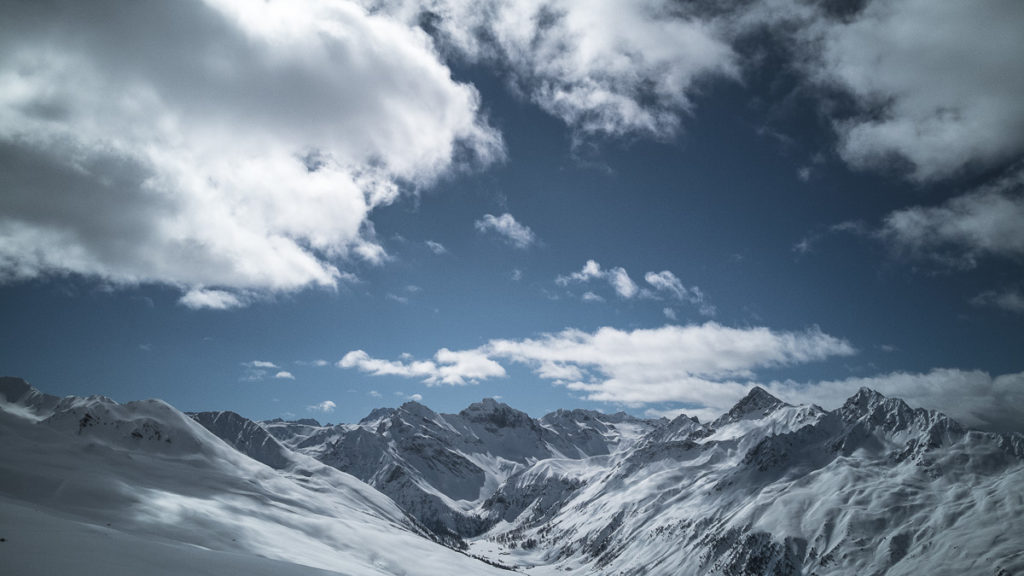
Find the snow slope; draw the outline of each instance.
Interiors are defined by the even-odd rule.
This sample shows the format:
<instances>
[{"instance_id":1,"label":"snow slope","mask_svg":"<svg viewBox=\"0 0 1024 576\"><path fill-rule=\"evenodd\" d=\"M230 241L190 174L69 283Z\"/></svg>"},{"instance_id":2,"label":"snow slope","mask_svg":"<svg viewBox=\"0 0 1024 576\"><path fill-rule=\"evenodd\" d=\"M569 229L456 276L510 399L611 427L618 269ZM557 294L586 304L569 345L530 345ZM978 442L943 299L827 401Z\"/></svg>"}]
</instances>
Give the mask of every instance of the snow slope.
<instances>
[{"instance_id":1,"label":"snow slope","mask_svg":"<svg viewBox=\"0 0 1024 576\"><path fill-rule=\"evenodd\" d=\"M1024 440L1019 436L1001 436L966 430L940 413L918 410L864 388L837 411L826 412L814 406L796 407L766 399L758 388L727 415L706 426L681 419L653 432L631 453L592 479L538 523L529 518L517 525L501 526L473 542L470 549L546 575L571 570L589 574L779 574L1007 574L1024 573Z\"/></svg>"},{"instance_id":2,"label":"snow slope","mask_svg":"<svg viewBox=\"0 0 1024 576\"><path fill-rule=\"evenodd\" d=\"M978 574L1008 576L1024 571L1024 436L990 434L966 429L940 413L914 408L864 388L836 410L790 405L757 388L721 417L707 424L687 417L653 421L586 411L558 411L537 420L491 399L472 405L458 414L438 414L417 403L374 411L359 423L325 427L314 421L255 423L229 411L184 415L158 400L121 405L102 397L60 399L42 394L16 379L0 379L0 538L0 565L28 574L74 573L219 574L508 574L431 541L438 541L528 574L681 575Z\"/></svg>"},{"instance_id":3,"label":"snow slope","mask_svg":"<svg viewBox=\"0 0 1024 576\"><path fill-rule=\"evenodd\" d=\"M456 414L439 414L416 402L409 402L396 409L376 409L357 425L312 428L308 423L267 422L263 424L271 434L297 451L358 477L390 497L442 541L458 547L462 537L478 535L514 512L517 503L507 508L495 494L512 479L538 463L552 459L583 461L594 458L607 462L608 454L627 446L656 425L624 414L608 415L582 410L556 412L538 420L493 399L485 399Z\"/></svg>"},{"instance_id":4,"label":"snow slope","mask_svg":"<svg viewBox=\"0 0 1024 576\"><path fill-rule=\"evenodd\" d=\"M103 397L59 399L39 393L21 380L0 378L0 538L0 558L7 574L191 574L212 573L321 574L327 571L353 575L417 574L428 575L507 573L430 541L390 499L350 476L298 454L285 469L275 470L240 453L192 419L159 400L120 404Z\"/></svg>"}]
</instances>

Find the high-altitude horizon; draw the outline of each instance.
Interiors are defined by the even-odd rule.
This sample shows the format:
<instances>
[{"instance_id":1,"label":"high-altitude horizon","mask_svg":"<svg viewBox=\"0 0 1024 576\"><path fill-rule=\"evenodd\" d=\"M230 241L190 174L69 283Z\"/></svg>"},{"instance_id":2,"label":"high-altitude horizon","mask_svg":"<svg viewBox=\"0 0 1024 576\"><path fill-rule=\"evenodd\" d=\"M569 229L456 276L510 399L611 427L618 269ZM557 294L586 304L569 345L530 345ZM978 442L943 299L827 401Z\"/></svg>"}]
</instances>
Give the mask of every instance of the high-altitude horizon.
<instances>
[{"instance_id":1,"label":"high-altitude horizon","mask_svg":"<svg viewBox=\"0 0 1024 576\"><path fill-rule=\"evenodd\" d=\"M20 376L58 395L104 394L119 401L159 397L184 411L231 409L248 418L356 422L375 408L416 400L441 412L455 412L479 398L495 397L536 417L559 408L581 408L648 418L684 413L714 420L757 385L780 398L833 410L863 386L948 414L967 426L999 434L1024 430L1024 5L1014 0L933 3L925 0L676 2L669 0L183 0L0 3L0 373Z\"/></svg>"},{"instance_id":2,"label":"high-altitude horizon","mask_svg":"<svg viewBox=\"0 0 1024 576\"><path fill-rule=\"evenodd\" d=\"M184 413L156 399L120 404L102 396L57 398L14 378L0 378L0 532L6 566L21 574L203 574L224 573L364 576L521 573L542 576L567 573L643 576L963 573L1016 574L1023 569L1024 508L1018 491L1024 471L1024 435L977 432L938 412L912 408L902 401L863 387L831 412L813 405L792 405L756 387L720 417L704 423L688 417L651 420L585 410L558 411L537 419L492 399L472 404L456 414L439 414L412 400L395 409L377 409L357 424L322 426L312 420L254 422L230 411Z\"/></svg>"}]
</instances>

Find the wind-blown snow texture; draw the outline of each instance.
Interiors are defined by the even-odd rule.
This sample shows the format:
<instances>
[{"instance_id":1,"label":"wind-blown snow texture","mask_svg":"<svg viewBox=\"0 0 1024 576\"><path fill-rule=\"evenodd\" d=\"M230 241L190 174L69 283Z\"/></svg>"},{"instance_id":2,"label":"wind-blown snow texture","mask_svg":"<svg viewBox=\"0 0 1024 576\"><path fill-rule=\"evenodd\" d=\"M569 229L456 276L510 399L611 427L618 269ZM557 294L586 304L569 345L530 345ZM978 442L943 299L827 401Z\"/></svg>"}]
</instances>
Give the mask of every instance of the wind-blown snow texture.
<instances>
[{"instance_id":1,"label":"wind-blown snow texture","mask_svg":"<svg viewBox=\"0 0 1024 576\"><path fill-rule=\"evenodd\" d=\"M71 542L85 538L104 542L81 552L102 563L96 549L151 549L160 566L178 566L178 572L225 573L202 566L235 566L240 572L293 574L307 566L350 574L471 574L508 573L438 545L430 539L529 574L974 574L1024 574L1024 437L970 431L941 414L912 407L864 388L836 410L790 405L757 388L721 418L706 424L691 418L648 420L581 410L557 411L538 420L488 398L456 414L439 414L418 403L374 411L359 423L326 427L313 420L253 422L231 412L184 415L158 400L120 405L102 397L57 399L40 393L18 379L0 379L0 536L18 534L17 514Z\"/></svg>"}]
</instances>

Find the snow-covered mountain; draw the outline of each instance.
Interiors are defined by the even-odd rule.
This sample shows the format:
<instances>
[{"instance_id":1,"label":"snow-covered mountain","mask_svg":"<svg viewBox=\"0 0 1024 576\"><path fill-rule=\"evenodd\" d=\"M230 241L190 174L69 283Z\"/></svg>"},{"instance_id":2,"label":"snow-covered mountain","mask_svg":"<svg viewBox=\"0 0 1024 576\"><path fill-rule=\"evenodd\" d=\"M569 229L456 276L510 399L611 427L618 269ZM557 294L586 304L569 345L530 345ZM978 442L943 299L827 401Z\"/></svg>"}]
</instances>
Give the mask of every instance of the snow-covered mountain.
<instances>
[{"instance_id":1,"label":"snow-covered mountain","mask_svg":"<svg viewBox=\"0 0 1024 576\"><path fill-rule=\"evenodd\" d=\"M940 413L914 408L864 388L836 410L790 405L757 387L720 418L705 424L684 415L671 420L646 420L582 410L560 411L536 419L488 398L456 414L439 414L416 402L374 411L358 423L324 427L314 420L253 422L231 411L183 415L159 400L120 405L102 397L60 399L37 392L19 379L1 379L0 388L0 531L17 536L20 527L59 534L60 544L107 568L111 557L149 555L169 573L320 574L319 569L350 574L508 574L438 543L528 574L968 574L1024 574L1024 437L970 431ZM32 567L28 555L18 552L15 566ZM17 573L61 573L29 568ZM40 549L39 536L24 539Z\"/></svg>"},{"instance_id":2,"label":"snow-covered mountain","mask_svg":"<svg viewBox=\"0 0 1024 576\"><path fill-rule=\"evenodd\" d=\"M377 409L357 424L317 428L306 422L287 423L278 421L263 423L268 431L292 449L353 475L380 490L444 541L458 545L461 538L480 534L509 514L503 502L491 499L507 481L545 460L607 460L608 455L657 426L654 422L638 420L623 413L610 415L581 410L555 412L539 420L492 399L485 399L456 414L439 414L416 402L408 402L396 409Z\"/></svg>"},{"instance_id":3,"label":"snow-covered mountain","mask_svg":"<svg viewBox=\"0 0 1024 576\"><path fill-rule=\"evenodd\" d=\"M20 379L2 378L0 382L0 539L0 573L16 575L101 575L262 574L431 575L508 573L433 542L393 501L351 476L291 450L274 453L274 441L262 428L235 415L190 417L157 400L119 404L105 397L58 398L41 393ZM234 439L230 446L201 425L209 425ZM251 458L238 449L274 462L274 469Z\"/></svg>"}]
</instances>

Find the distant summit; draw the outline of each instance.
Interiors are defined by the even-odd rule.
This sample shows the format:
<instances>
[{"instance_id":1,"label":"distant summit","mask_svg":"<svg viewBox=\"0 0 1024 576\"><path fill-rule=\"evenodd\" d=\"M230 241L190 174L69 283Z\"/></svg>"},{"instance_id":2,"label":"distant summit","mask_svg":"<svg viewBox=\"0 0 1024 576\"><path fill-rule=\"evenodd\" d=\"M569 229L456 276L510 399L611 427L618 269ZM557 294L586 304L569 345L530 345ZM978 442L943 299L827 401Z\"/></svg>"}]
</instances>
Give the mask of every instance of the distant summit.
<instances>
[{"instance_id":1,"label":"distant summit","mask_svg":"<svg viewBox=\"0 0 1024 576\"><path fill-rule=\"evenodd\" d=\"M754 386L745 397L739 401L724 415L714 422L716 426L745 419L758 418L762 417L781 407L789 405L771 394L759 386Z\"/></svg>"}]
</instances>

